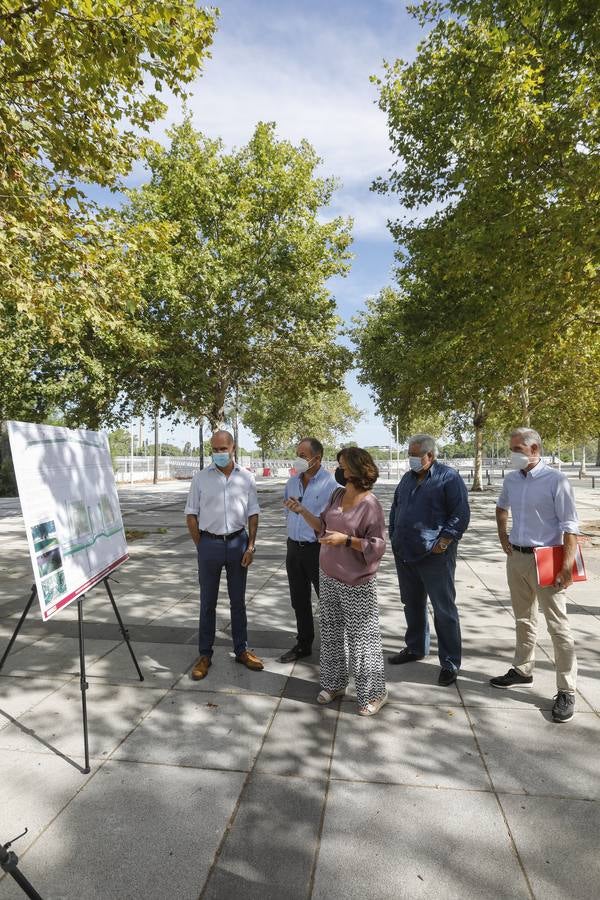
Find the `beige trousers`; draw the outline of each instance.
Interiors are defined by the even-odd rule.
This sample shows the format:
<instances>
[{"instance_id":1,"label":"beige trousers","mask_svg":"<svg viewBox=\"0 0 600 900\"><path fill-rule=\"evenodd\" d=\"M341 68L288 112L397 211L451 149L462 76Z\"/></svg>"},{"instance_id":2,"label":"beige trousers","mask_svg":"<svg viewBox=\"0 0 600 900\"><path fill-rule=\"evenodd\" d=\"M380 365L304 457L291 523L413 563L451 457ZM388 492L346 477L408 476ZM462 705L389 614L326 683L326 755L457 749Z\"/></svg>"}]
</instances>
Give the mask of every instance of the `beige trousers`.
<instances>
[{"instance_id":1,"label":"beige trousers","mask_svg":"<svg viewBox=\"0 0 600 900\"><path fill-rule=\"evenodd\" d=\"M566 609L567 596L565 590L559 590L554 587L538 587L534 554L524 554L514 550L507 558L507 576L516 623L516 646L513 666L526 676L533 674L535 662L535 650L539 604L545 616L548 629L553 644L557 679L557 689L570 692L575 692L577 672L577 662L574 649L574 643L569 624Z\"/></svg>"}]
</instances>

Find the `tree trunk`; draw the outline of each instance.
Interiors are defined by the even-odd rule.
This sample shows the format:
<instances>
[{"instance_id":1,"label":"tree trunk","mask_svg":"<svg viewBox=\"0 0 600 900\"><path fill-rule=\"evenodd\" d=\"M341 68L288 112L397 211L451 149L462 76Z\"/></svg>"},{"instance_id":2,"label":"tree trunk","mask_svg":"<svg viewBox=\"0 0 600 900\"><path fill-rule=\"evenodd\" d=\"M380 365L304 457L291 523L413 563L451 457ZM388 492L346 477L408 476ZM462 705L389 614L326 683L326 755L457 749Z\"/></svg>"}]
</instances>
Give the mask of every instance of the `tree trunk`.
<instances>
[{"instance_id":1,"label":"tree trunk","mask_svg":"<svg viewBox=\"0 0 600 900\"><path fill-rule=\"evenodd\" d=\"M234 414L233 426L234 442L235 447L234 454L235 461L239 463L239 395L237 385L235 391Z\"/></svg>"},{"instance_id":2,"label":"tree trunk","mask_svg":"<svg viewBox=\"0 0 600 900\"><path fill-rule=\"evenodd\" d=\"M479 426L475 426L475 446L474 469L473 483L471 489L473 492L483 491L482 474L483 450L483 427Z\"/></svg>"},{"instance_id":3,"label":"tree trunk","mask_svg":"<svg viewBox=\"0 0 600 900\"><path fill-rule=\"evenodd\" d=\"M203 431L204 421L203 417L199 419L199 463L201 471L204 467L204 444Z\"/></svg>"},{"instance_id":4,"label":"tree trunk","mask_svg":"<svg viewBox=\"0 0 600 900\"><path fill-rule=\"evenodd\" d=\"M153 484L157 484L158 482L159 447L158 437L159 439L159 415L160 409L157 409L154 416L154 455L153 478Z\"/></svg>"},{"instance_id":5,"label":"tree trunk","mask_svg":"<svg viewBox=\"0 0 600 900\"><path fill-rule=\"evenodd\" d=\"M264 443L261 443L262 464L264 469L266 465L266 454L265 447Z\"/></svg>"},{"instance_id":6,"label":"tree trunk","mask_svg":"<svg viewBox=\"0 0 600 900\"><path fill-rule=\"evenodd\" d=\"M531 416L529 404L529 391L527 375L524 375L520 387L520 396L522 412L523 424L526 427L530 427L531 421Z\"/></svg>"},{"instance_id":7,"label":"tree trunk","mask_svg":"<svg viewBox=\"0 0 600 900\"><path fill-rule=\"evenodd\" d=\"M597 443L596 460L596 466L600 467L600 435L598 435Z\"/></svg>"},{"instance_id":8,"label":"tree trunk","mask_svg":"<svg viewBox=\"0 0 600 900\"><path fill-rule=\"evenodd\" d=\"M225 403L229 384L225 382L221 382L216 388L211 405L207 412L207 416L212 433L223 427L225 419Z\"/></svg>"},{"instance_id":9,"label":"tree trunk","mask_svg":"<svg viewBox=\"0 0 600 900\"><path fill-rule=\"evenodd\" d=\"M474 440L475 446L474 467L473 482L470 490L474 492L479 492L483 490L482 474L483 452L483 431L487 415L485 407L485 402L480 400L472 403L473 413Z\"/></svg>"},{"instance_id":10,"label":"tree trunk","mask_svg":"<svg viewBox=\"0 0 600 900\"><path fill-rule=\"evenodd\" d=\"M586 444L584 443L581 449L581 455L580 476L587 475L586 464Z\"/></svg>"}]
</instances>

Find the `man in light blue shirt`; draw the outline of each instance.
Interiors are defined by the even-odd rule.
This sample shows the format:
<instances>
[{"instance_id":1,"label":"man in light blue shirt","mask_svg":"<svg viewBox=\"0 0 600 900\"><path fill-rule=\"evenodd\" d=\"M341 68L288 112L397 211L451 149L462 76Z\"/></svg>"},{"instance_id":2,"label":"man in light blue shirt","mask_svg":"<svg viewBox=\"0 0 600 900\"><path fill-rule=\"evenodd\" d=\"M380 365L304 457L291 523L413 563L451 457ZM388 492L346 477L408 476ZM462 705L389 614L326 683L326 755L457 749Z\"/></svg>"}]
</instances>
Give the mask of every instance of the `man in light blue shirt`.
<instances>
[{"instance_id":1,"label":"man in light blue shirt","mask_svg":"<svg viewBox=\"0 0 600 900\"><path fill-rule=\"evenodd\" d=\"M305 508L318 517L326 506L335 488L339 486L331 474L321 467L323 446L316 438L305 438L300 441L296 449L297 457L294 463L297 473L289 478L284 490L284 503L287 515L287 546L286 565L292 606L296 615L297 627L297 638L295 646L281 656L281 662L290 662L311 655L314 636L314 627L311 598L311 585L319 593L319 555L320 547L313 529L306 523L301 515L288 509L287 504L290 499L300 500Z\"/></svg>"},{"instance_id":2,"label":"man in light blue shirt","mask_svg":"<svg viewBox=\"0 0 600 900\"><path fill-rule=\"evenodd\" d=\"M500 542L507 557L507 575L516 626L516 645L513 666L505 675L491 678L492 687L503 688L532 685L534 671L538 603L544 613L554 649L557 678L557 693L552 711L554 722L565 722L573 718L577 668L573 640L567 616L565 590L572 582L572 568L577 548L578 520L572 488L566 476L546 465L541 458L541 438L537 432L529 428L517 428L510 434L511 466L514 470L507 474L497 503L496 517ZM563 545L562 569L553 586L543 587L538 585L534 548ZM508 510L512 511L512 528L508 531Z\"/></svg>"}]
</instances>

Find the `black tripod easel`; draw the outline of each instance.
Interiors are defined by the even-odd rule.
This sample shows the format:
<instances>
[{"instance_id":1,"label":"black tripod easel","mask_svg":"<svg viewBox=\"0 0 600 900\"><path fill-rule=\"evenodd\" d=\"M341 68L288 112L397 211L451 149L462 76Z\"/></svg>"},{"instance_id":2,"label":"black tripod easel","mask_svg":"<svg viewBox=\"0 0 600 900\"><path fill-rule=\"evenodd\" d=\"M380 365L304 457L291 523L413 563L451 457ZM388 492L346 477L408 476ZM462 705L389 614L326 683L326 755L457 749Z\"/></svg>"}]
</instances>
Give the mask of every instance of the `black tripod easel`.
<instances>
[{"instance_id":1,"label":"black tripod easel","mask_svg":"<svg viewBox=\"0 0 600 900\"><path fill-rule=\"evenodd\" d=\"M84 643L83 618L83 601L86 594L82 594L77 600L78 616L78 628L80 667L80 686L81 694L85 761L83 773L87 775L90 771L86 692L89 687L86 678ZM144 679L130 642L128 630L124 625L111 589L108 577L104 577L103 581L117 620L121 634L126 644L138 674L140 682ZM31 607L37 595L37 589L34 584L24 610L4 653L0 661L0 671L1 671Z\"/></svg>"},{"instance_id":2,"label":"black tripod easel","mask_svg":"<svg viewBox=\"0 0 600 900\"><path fill-rule=\"evenodd\" d=\"M27 827L24 832L5 844L0 844L0 868L10 875L24 892L32 900L42 900L41 896L18 868L18 856L12 851L9 852L9 848L16 840L28 833Z\"/></svg>"}]
</instances>

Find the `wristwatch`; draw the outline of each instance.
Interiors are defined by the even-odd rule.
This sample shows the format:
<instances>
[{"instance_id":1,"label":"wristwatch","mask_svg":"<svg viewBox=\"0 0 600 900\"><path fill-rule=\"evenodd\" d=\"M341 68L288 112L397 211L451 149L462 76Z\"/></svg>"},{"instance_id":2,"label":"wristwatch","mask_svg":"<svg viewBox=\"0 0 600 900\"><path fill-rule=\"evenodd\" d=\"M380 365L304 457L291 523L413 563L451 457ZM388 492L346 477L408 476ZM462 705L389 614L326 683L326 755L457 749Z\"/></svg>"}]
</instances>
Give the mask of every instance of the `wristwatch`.
<instances>
[{"instance_id":1,"label":"wristwatch","mask_svg":"<svg viewBox=\"0 0 600 900\"><path fill-rule=\"evenodd\" d=\"M451 542L450 540L442 538L440 538L439 542L438 542L440 547L444 550L448 548L448 547Z\"/></svg>"},{"instance_id":2,"label":"wristwatch","mask_svg":"<svg viewBox=\"0 0 600 900\"><path fill-rule=\"evenodd\" d=\"M352 538L351 536L347 536L345 543L346 548L347 547L351 547Z\"/></svg>"},{"instance_id":3,"label":"wristwatch","mask_svg":"<svg viewBox=\"0 0 600 900\"><path fill-rule=\"evenodd\" d=\"M255 551L255 546L250 547L249 545L246 552L249 552L254 553Z\"/></svg>"}]
</instances>

